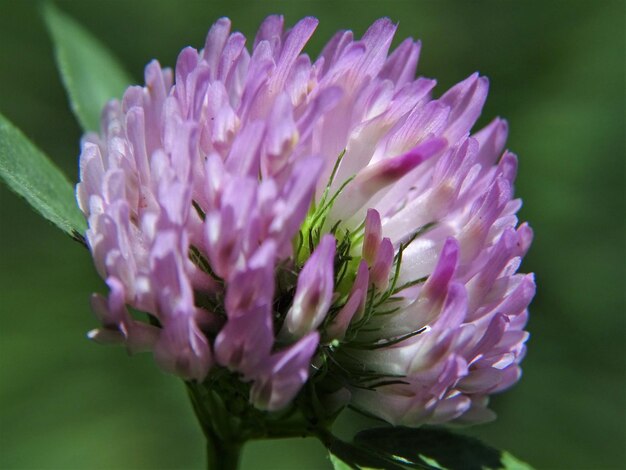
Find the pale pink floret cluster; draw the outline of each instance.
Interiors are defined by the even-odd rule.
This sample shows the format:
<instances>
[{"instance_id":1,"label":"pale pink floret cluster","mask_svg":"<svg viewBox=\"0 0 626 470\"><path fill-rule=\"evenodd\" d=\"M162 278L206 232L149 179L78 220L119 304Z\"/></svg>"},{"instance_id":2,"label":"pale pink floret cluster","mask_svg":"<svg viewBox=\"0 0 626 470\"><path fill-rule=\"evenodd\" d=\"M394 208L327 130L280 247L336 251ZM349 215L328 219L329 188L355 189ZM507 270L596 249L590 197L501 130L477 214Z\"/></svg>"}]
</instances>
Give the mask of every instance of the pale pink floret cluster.
<instances>
[{"instance_id":1,"label":"pale pink floret cluster","mask_svg":"<svg viewBox=\"0 0 626 470\"><path fill-rule=\"evenodd\" d=\"M260 409L277 410L289 404L312 374L330 362L346 402L395 424L414 425L454 420L477 421L488 419L487 396L516 382L524 349L527 307L534 294L534 277L515 273L533 237L528 225L516 226L520 201L512 198L517 158L504 150L507 124L499 118L474 135L469 135L486 99L488 81L475 73L435 100L431 95L436 81L414 77L421 44L408 39L387 55L396 27L387 18L376 21L358 41L349 31L336 33L314 63L302 51L318 22L306 17L285 33L282 17L272 16L263 21L249 53L242 33L230 33L230 21L222 18L211 27L203 50L183 49L173 72L152 61L145 69L145 87L131 86L120 101L110 101L103 113L101 133L85 135L80 160L81 181L77 188L78 201L89 222L87 237L97 268L110 290L107 299L95 294L92 305L103 326L89 335L99 342L124 343L130 351L151 350L161 368L187 379L204 380L214 367L226 367L251 384L250 401ZM324 215L313 252L298 260L302 239L312 234L305 229L328 195L337 196ZM337 255L345 229L352 241L348 273L337 283ZM371 377L394 378L375 385L358 377L365 370ZM282 274L293 273L290 295L285 296ZM150 314L152 322L141 322L131 308ZM291 299L281 317L277 299ZM348 371L342 383L336 371Z\"/></svg>"}]
</instances>

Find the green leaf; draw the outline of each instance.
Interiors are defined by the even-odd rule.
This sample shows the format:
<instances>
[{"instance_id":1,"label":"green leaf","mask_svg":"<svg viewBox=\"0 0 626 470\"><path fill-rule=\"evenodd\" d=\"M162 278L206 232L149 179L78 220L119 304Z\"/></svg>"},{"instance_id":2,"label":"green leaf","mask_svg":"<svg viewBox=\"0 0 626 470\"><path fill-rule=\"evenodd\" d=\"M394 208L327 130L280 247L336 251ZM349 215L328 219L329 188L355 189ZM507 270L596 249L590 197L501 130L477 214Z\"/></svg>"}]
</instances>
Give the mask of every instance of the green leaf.
<instances>
[{"instance_id":1,"label":"green leaf","mask_svg":"<svg viewBox=\"0 0 626 470\"><path fill-rule=\"evenodd\" d=\"M369 449L363 446L356 444L349 444L333 436L331 441L326 443L330 456L331 463L333 464L335 470L377 470L381 469L386 470L403 470L405 467L401 465L388 456L373 452ZM429 469L431 467L423 466L415 468Z\"/></svg>"},{"instance_id":2,"label":"green leaf","mask_svg":"<svg viewBox=\"0 0 626 470\"><path fill-rule=\"evenodd\" d=\"M13 191L25 198L36 211L74 238L80 241L87 225L77 206L74 194L74 189L65 176L48 158L43 152L39 149L0 113L0 176Z\"/></svg>"},{"instance_id":3,"label":"green leaf","mask_svg":"<svg viewBox=\"0 0 626 470\"><path fill-rule=\"evenodd\" d=\"M355 437L355 443L392 460L405 468L419 468L453 470L533 470L530 466L522 462L506 452L500 451L484 444L475 438L452 433L442 428L424 428L414 429L398 427L392 428L373 428L360 432Z\"/></svg>"},{"instance_id":4,"label":"green leaf","mask_svg":"<svg viewBox=\"0 0 626 470\"><path fill-rule=\"evenodd\" d=\"M329 455L331 463L332 463L334 470L352 470L352 468L336 456L331 453Z\"/></svg>"},{"instance_id":5,"label":"green leaf","mask_svg":"<svg viewBox=\"0 0 626 470\"><path fill-rule=\"evenodd\" d=\"M72 109L84 130L98 130L102 108L110 99L122 97L124 90L134 81L119 62L105 46L80 25L57 9L52 3L45 3L43 9L43 15L49 31L55 46L57 64L70 101Z\"/></svg>"}]
</instances>

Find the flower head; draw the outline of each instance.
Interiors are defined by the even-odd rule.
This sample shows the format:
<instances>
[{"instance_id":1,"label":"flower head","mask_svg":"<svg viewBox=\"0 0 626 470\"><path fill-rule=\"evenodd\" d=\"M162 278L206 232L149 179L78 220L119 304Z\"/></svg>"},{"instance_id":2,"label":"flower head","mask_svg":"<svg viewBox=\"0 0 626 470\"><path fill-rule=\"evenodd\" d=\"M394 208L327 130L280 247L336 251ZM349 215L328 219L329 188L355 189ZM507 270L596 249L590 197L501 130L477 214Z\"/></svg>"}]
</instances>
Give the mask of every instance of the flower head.
<instances>
[{"instance_id":1,"label":"flower head","mask_svg":"<svg viewBox=\"0 0 626 470\"><path fill-rule=\"evenodd\" d=\"M486 99L488 81L475 73L436 99L431 94L436 81L414 77L421 44L409 38L388 54L396 26L386 18L376 21L358 41L349 30L336 33L314 62L302 51L318 22L307 17L285 32L280 15L264 20L249 51L243 34L230 32L230 21L222 18L211 27L203 50L187 48L180 53L174 72L153 61L145 69L145 86L130 86L121 101L112 100L103 111L101 132L83 137L77 199L90 224L86 236L98 270L110 289L108 299L95 295L92 306L103 326L89 334L96 342L125 344L130 351L152 350L159 366L187 380L203 381L220 371L230 371L232 379L247 384L250 403L263 410L277 410L289 405L309 379L321 394L338 392L355 407L396 424L414 425L454 420L472 422L489 419L488 395L511 386L519 377L527 333L523 330L535 286L533 276L515 273L532 239L532 230L515 217L522 202L512 197L517 158L505 149L507 123L499 118L474 134L470 133ZM149 322L137 320L132 309L147 313Z\"/></svg>"}]
</instances>

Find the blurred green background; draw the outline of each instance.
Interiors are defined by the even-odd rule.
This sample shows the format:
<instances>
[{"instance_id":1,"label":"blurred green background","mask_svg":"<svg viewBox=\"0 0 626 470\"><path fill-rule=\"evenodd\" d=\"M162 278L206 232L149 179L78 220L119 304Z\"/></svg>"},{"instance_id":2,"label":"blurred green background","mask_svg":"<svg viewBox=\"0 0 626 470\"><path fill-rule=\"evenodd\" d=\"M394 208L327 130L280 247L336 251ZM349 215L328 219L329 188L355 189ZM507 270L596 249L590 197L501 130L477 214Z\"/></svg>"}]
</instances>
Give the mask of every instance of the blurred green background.
<instances>
[{"instance_id":1,"label":"blurred green background","mask_svg":"<svg viewBox=\"0 0 626 470\"><path fill-rule=\"evenodd\" d=\"M397 39L413 36L424 41L418 74L439 79L438 93L477 70L491 78L491 92L480 124L499 114L509 120L511 130L508 146L521 157L516 191L525 201L521 216L535 228L536 239L523 267L537 274L538 293L531 310L529 353L524 363L524 377L514 389L492 400L500 416L496 422L464 431L510 451L541 469L593 469L626 468L624 221L625 6L622 1L470 1L238 2L121 0L117 1L57 1L60 8L75 17L114 51L138 80L145 64L155 56L165 65L173 65L178 51L187 45L202 46L207 29L218 16L231 16L235 28L252 37L259 22L269 13L282 12L290 25L303 15L315 15L322 21L307 52L315 55L336 29L350 28L360 35L376 17L389 16L400 24ZM93 469L203 468L204 446L181 384L158 371L148 355L129 358L123 350L100 347L87 341L84 333L96 325L87 305L91 291L104 291L86 251L34 214L24 203L2 186L0 197L0 468ZM53 63L52 49L34 1L0 0L0 110L29 136L75 181L80 129L67 107L65 95ZM330 468L322 448L313 439L254 443L246 447L243 464L248 469ZM353 425L349 415L340 423L344 431Z\"/></svg>"}]
</instances>

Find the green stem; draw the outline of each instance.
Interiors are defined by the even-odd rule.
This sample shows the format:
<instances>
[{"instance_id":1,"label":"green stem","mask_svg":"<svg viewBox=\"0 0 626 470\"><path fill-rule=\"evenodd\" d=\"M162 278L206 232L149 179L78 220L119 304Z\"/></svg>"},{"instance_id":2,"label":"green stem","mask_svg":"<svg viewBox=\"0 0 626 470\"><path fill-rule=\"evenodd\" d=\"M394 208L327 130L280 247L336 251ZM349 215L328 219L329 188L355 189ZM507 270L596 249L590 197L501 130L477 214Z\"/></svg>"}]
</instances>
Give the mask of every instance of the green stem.
<instances>
[{"instance_id":1,"label":"green stem","mask_svg":"<svg viewBox=\"0 0 626 470\"><path fill-rule=\"evenodd\" d=\"M235 470L239 468L240 457L242 446L240 443L223 441L216 436L207 437L207 470Z\"/></svg>"},{"instance_id":2,"label":"green stem","mask_svg":"<svg viewBox=\"0 0 626 470\"><path fill-rule=\"evenodd\" d=\"M236 439L236 430L231 428L227 412L214 399L212 392L203 389L201 385L187 382L187 388L192 405L206 439L207 459L207 469L212 470L234 470L238 468L243 441Z\"/></svg>"},{"instance_id":3,"label":"green stem","mask_svg":"<svg viewBox=\"0 0 626 470\"><path fill-rule=\"evenodd\" d=\"M311 436L326 432L318 421L313 411L293 404L291 409L273 415L255 409L246 403L243 409L236 401L234 410L228 406L234 403L226 401L213 384L200 384L190 381L185 384L194 410L206 439L207 459L207 469L212 470L236 470L239 466L241 450L247 440L276 439Z\"/></svg>"}]
</instances>

